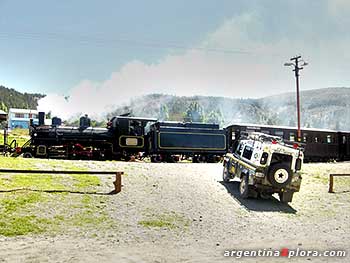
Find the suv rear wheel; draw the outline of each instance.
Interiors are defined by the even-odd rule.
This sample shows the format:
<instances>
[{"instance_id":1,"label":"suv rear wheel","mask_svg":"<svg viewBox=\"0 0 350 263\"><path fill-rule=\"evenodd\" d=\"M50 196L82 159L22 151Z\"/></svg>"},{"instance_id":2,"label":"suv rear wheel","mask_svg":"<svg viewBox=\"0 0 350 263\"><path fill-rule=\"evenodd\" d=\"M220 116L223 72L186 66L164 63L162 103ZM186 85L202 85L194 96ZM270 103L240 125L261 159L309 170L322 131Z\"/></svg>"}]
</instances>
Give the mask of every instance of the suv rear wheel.
<instances>
[{"instance_id":1,"label":"suv rear wheel","mask_svg":"<svg viewBox=\"0 0 350 263\"><path fill-rule=\"evenodd\" d=\"M270 169L268 174L268 178L271 184L276 187L280 188L284 187L290 183L292 179L292 174L290 168L287 164L283 163L276 163L278 164L274 164Z\"/></svg>"},{"instance_id":2,"label":"suv rear wheel","mask_svg":"<svg viewBox=\"0 0 350 263\"><path fill-rule=\"evenodd\" d=\"M285 192L283 192L279 193L279 197L281 202L284 203L292 202L293 194L293 192L287 191Z\"/></svg>"}]
</instances>

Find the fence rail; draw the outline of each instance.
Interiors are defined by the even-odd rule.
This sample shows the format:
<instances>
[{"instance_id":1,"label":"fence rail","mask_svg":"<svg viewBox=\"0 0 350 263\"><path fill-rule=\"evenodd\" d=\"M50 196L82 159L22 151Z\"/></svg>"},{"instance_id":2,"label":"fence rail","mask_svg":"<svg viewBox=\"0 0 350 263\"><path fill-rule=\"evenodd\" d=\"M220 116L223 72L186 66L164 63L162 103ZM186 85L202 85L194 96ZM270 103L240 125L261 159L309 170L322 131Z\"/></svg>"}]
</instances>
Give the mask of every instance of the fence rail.
<instances>
[{"instance_id":1,"label":"fence rail","mask_svg":"<svg viewBox=\"0 0 350 263\"><path fill-rule=\"evenodd\" d=\"M66 170L30 170L10 169L0 169L0 173L21 173L42 174L107 174L111 175L115 174L116 175L115 180L113 183L115 189L111 192L114 193L119 193L121 190L122 183L122 179L121 177L124 172L118 171L86 171Z\"/></svg>"},{"instance_id":2,"label":"fence rail","mask_svg":"<svg viewBox=\"0 0 350 263\"><path fill-rule=\"evenodd\" d=\"M328 192L330 193L334 193L333 186L334 188L334 177L337 176L350 176L350 174L330 174L329 179L329 188Z\"/></svg>"}]
</instances>

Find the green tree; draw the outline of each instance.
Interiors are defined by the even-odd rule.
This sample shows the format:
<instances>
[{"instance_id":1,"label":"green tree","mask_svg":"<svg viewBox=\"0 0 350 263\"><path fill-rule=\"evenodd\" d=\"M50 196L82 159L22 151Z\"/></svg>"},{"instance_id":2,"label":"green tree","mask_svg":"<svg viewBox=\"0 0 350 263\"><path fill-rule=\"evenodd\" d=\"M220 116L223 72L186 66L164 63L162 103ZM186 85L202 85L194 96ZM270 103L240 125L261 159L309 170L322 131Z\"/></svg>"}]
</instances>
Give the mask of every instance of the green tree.
<instances>
[{"instance_id":1,"label":"green tree","mask_svg":"<svg viewBox=\"0 0 350 263\"><path fill-rule=\"evenodd\" d=\"M7 112L8 112L8 108L7 107L4 103L5 102L1 102L0 105L0 110Z\"/></svg>"},{"instance_id":2,"label":"green tree","mask_svg":"<svg viewBox=\"0 0 350 263\"><path fill-rule=\"evenodd\" d=\"M205 122L210 123L220 124L220 126L223 122L223 116L220 110L216 109L218 110L213 110L208 114L207 115L205 119Z\"/></svg>"},{"instance_id":3,"label":"green tree","mask_svg":"<svg viewBox=\"0 0 350 263\"><path fill-rule=\"evenodd\" d=\"M160 120L164 121L169 120L169 111L167 105L164 104L160 106L159 117L158 115L159 120Z\"/></svg>"},{"instance_id":4,"label":"green tree","mask_svg":"<svg viewBox=\"0 0 350 263\"><path fill-rule=\"evenodd\" d=\"M203 110L199 103L197 102L191 102L191 103L184 114L184 121L189 122L203 122L204 119L203 114Z\"/></svg>"}]
</instances>

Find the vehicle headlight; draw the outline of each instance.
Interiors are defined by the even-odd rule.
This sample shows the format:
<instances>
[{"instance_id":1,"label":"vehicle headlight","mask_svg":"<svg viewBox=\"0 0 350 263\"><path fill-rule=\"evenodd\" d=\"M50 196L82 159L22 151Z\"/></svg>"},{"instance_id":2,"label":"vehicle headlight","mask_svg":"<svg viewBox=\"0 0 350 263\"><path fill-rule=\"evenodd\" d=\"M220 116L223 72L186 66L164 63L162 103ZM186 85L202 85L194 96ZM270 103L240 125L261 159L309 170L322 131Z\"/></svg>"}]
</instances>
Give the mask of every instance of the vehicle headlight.
<instances>
[{"instance_id":1,"label":"vehicle headlight","mask_svg":"<svg viewBox=\"0 0 350 263\"><path fill-rule=\"evenodd\" d=\"M267 162L268 157L268 153L266 152L265 151L262 155L260 162L260 164L265 165Z\"/></svg>"},{"instance_id":2,"label":"vehicle headlight","mask_svg":"<svg viewBox=\"0 0 350 263\"><path fill-rule=\"evenodd\" d=\"M299 176L293 176L292 181L292 183L294 183L298 181L299 180Z\"/></svg>"},{"instance_id":3,"label":"vehicle headlight","mask_svg":"<svg viewBox=\"0 0 350 263\"><path fill-rule=\"evenodd\" d=\"M256 177L260 177L262 178L266 175L264 173L260 172L256 172L255 175Z\"/></svg>"}]
</instances>

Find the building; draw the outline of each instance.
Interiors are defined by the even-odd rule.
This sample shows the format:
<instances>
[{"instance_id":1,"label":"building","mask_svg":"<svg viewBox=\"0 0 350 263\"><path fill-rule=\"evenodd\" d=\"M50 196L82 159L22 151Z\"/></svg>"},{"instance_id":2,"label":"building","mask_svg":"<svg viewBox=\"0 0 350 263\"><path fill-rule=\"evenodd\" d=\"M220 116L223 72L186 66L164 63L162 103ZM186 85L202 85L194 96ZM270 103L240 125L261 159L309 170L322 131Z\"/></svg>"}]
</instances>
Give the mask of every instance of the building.
<instances>
[{"instance_id":1,"label":"building","mask_svg":"<svg viewBox=\"0 0 350 263\"><path fill-rule=\"evenodd\" d=\"M7 113L1 110L0 111L0 122L8 120L7 119Z\"/></svg>"},{"instance_id":2,"label":"building","mask_svg":"<svg viewBox=\"0 0 350 263\"><path fill-rule=\"evenodd\" d=\"M9 129L13 129L17 128L28 129L29 127L30 119L33 119L33 124L38 124L38 112L37 110L25 109L21 109L11 108L9 109L8 118L8 125Z\"/></svg>"}]
</instances>

